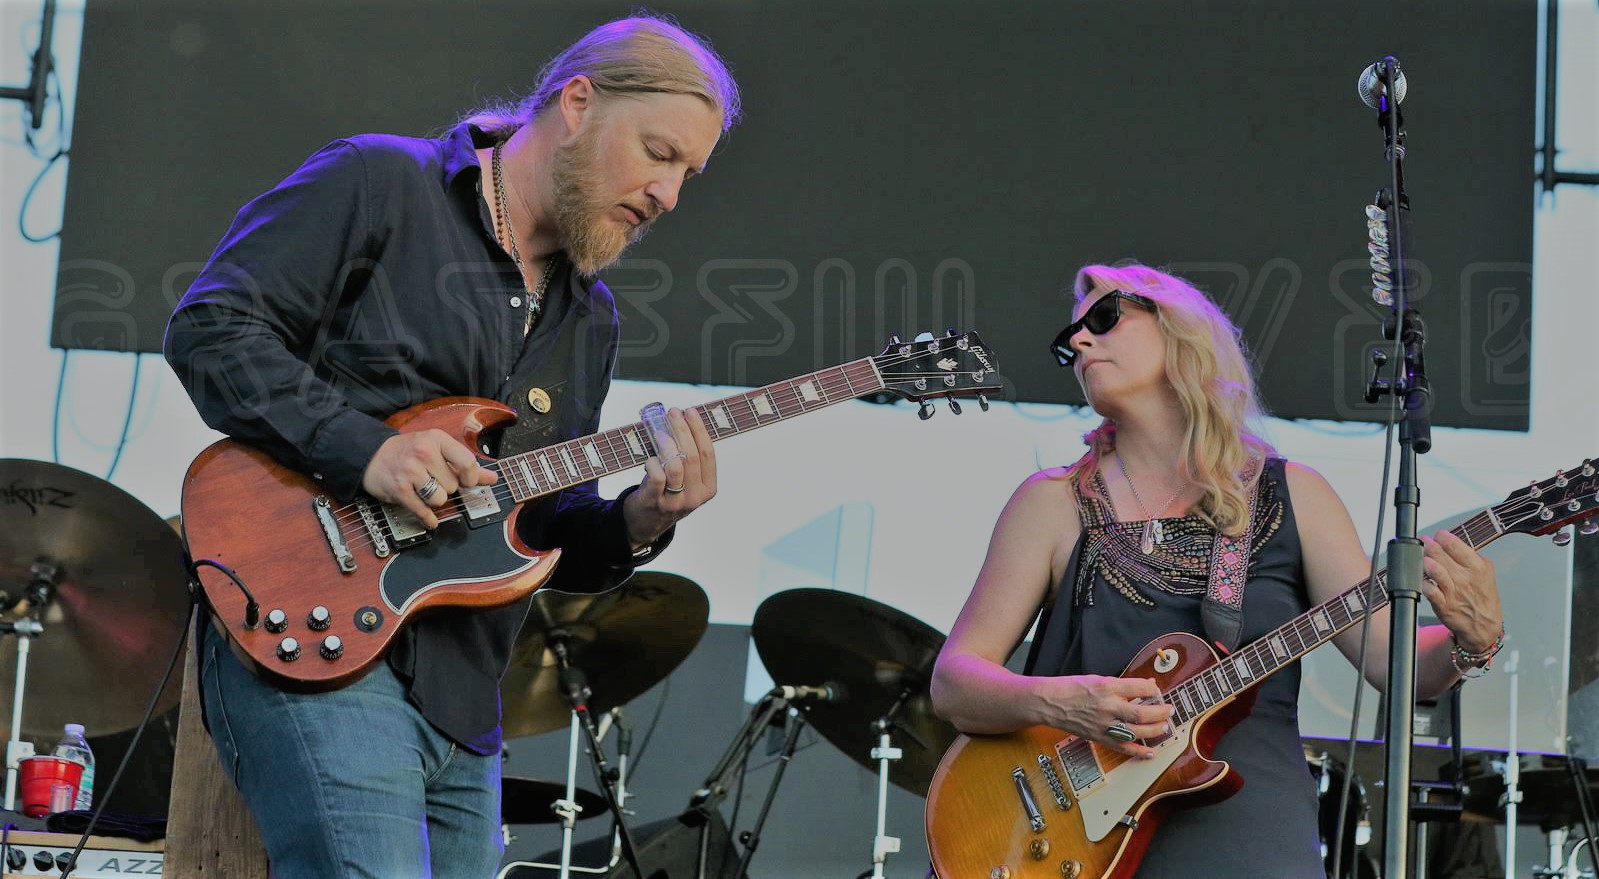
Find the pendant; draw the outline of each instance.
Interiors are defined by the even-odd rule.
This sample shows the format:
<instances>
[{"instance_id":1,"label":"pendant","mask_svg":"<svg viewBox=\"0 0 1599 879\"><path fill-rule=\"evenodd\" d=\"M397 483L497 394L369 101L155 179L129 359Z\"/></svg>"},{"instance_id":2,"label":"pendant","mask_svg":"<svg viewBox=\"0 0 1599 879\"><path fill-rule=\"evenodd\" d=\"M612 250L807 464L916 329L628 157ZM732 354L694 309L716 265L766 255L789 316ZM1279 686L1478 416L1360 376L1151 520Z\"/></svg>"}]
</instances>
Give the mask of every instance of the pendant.
<instances>
[{"instance_id":1,"label":"pendant","mask_svg":"<svg viewBox=\"0 0 1599 879\"><path fill-rule=\"evenodd\" d=\"M1155 534L1155 521L1151 519L1145 521L1142 530L1140 544L1140 550L1142 554L1148 555L1153 553L1156 541Z\"/></svg>"}]
</instances>

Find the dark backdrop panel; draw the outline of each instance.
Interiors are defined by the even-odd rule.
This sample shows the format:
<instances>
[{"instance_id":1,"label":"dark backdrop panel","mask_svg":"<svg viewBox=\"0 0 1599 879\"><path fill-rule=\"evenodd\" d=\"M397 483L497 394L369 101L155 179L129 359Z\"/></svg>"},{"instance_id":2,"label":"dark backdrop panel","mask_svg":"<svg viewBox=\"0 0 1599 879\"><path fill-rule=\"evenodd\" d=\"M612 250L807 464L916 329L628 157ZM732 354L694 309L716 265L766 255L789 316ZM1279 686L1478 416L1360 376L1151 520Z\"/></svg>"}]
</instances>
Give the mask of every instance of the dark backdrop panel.
<instances>
[{"instance_id":1,"label":"dark backdrop panel","mask_svg":"<svg viewBox=\"0 0 1599 879\"><path fill-rule=\"evenodd\" d=\"M749 113L669 219L608 277L625 306L623 377L759 385L877 350L888 334L976 326L999 353L1013 399L1081 403L1081 392L1043 347L1068 316L1063 290L1079 264L1130 258L1171 266L1207 287L1239 321L1259 359L1268 405L1281 416L1372 420L1381 410L1358 402L1379 316L1367 293L1362 206L1387 178L1379 130L1353 90L1360 69L1388 51L1410 70L1408 176L1438 424L1526 429L1530 371L1532 152L1536 18L1531 0L1458 4L1449 0L1358 0L1336 4L1169 0L1110 4L707 0L667 9L714 42L736 67ZM89 2L53 342L56 346L156 351L169 310L239 207L328 140L359 131L435 132L483 98L525 89L542 61L592 25L628 11L622 4L496 0L277 2Z\"/></svg>"}]
</instances>

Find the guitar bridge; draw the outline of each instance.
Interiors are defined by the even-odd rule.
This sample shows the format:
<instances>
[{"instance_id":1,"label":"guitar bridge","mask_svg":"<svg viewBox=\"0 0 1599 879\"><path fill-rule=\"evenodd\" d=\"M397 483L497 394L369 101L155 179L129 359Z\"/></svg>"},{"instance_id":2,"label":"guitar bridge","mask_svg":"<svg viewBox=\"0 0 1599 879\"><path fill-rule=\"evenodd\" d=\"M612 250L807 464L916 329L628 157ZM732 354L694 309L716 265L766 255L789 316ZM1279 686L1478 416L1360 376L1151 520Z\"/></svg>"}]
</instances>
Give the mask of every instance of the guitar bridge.
<instances>
[{"instance_id":1,"label":"guitar bridge","mask_svg":"<svg viewBox=\"0 0 1599 879\"><path fill-rule=\"evenodd\" d=\"M359 499L356 503L363 525L372 541L374 554L380 558L387 558L391 553L388 540L369 502L364 499Z\"/></svg>"},{"instance_id":2,"label":"guitar bridge","mask_svg":"<svg viewBox=\"0 0 1599 879\"><path fill-rule=\"evenodd\" d=\"M345 573L356 571L357 563L332 512L329 500L326 496L318 495L313 500L313 510L322 528L329 546L341 571Z\"/></svg>"},{"instance_id":3,"label":"guitar bridge","mask_svg":"<svg viewBox=\"0 0 1599 879\"><path fill-rule=\"evenodd\" d=\"M1036 833L1044 831L1046 824L1045 820L1031 791L1025 771L1020 767L1016 767L1011 774L1020 799L1027 814L1032 831Z\"/></svg>"}]
</instances>

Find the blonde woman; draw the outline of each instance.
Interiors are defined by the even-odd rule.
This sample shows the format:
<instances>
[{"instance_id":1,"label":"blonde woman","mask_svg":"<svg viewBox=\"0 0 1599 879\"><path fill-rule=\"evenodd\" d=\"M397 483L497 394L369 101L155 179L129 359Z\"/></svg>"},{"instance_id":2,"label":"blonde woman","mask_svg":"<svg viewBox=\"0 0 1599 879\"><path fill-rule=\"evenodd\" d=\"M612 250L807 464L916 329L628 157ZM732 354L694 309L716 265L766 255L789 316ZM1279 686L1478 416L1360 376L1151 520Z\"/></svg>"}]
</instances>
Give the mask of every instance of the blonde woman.
<instances>
[{"instance_id":1,"label":"blonde woman","mask_svg":"<svg viewBox=\"0 0 1599 879\"><path fill-rule=\"evenodd\" d=\"M1366 578L1368 561L1346 509L1326 481L1309 467L1285 461L1253 430L1261 411L1239 331L1205 295L1181 279L1145 266L1091 266L1077 273L1072 321L1052 345L1062 365L1070 366L1103 423L1085 437L1089 450L1076 464L1035 473L1019 486L998 519L981 572L935 667L931 690L938 712L968 734L1004 733L1036 725L1052 726L1137 758L1149 758L1174 708L1138 701L1159 694L1153 680L1118 677L1142 646L1167 632L1189 632L1231 648L1248 642ZM1138 877L1257 876L1275 879L1320 879L1325 875L1317 837L1317 804L1297 727L1298 665L1260 683L1253 712L1222 738L1214 753L1247 779L1240 793L1213 805L1177 812L1153 836ZM1425 593L1442 624L1420 630L1418 695L1435 695L1487 660L1502 641L1501 611L1492 565L1458 539L1442 531L1425 542ZM1211 577L1218 534L1246 551L1247 572L1235 581ZM1367 679L1383 686L1389 626L1385 610L1373 620ZM1028 675L1013 674L1002 666L1043 608ZM1347 658L1358 660L1359 632L1351 628L1335 640Z\"/></svg>"}]
</instances>

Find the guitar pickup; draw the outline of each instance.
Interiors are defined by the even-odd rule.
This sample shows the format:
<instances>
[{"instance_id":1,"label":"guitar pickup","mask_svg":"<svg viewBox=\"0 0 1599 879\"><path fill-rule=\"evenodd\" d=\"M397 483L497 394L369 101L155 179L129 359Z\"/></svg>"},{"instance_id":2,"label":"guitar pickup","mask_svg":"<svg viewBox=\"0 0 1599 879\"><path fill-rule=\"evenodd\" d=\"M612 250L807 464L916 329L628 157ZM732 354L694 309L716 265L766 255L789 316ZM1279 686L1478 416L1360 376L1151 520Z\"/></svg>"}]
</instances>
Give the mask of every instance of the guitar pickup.
<instances>
[{"instance_id":1,"label":"guitar pickup","mask_svg":"<svg viewBox=\"0 0 1599 879\"><path fill-rule=\"evenodd\" d=\"M499 499L494 492L495 486L491 485L463 487L458 490L458 495L461 501L469 526L476 527L505 519Z\"/></svg>"}]
</instances>

